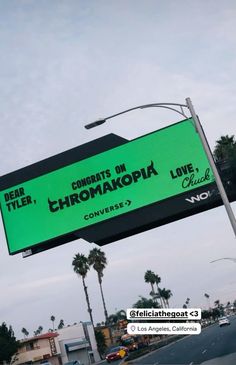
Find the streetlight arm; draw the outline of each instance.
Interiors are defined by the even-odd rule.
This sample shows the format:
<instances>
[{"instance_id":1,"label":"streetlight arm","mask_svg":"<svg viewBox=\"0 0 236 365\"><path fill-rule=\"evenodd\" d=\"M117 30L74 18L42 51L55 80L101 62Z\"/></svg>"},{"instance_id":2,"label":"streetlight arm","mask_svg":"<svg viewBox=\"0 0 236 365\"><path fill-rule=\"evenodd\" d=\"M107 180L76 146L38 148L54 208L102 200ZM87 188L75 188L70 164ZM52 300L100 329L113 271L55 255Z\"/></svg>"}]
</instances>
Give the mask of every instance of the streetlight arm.
<instances>
[{"instance_id":1,"label":"streetlight arm","mask_svg":"<svg viewBox=\"0 0 236 365\"><path fill-rule=\"evenodd\" d=\"M152 107L158 107L168 109L174 111L178 113L186 118L188 118L186 114L182 111L180 113L180 111L174 108L168 106L162 105L156 105L158 106L153 105ZM145 106L140 109L148 108L150 106ZM182 110L182 108L180 109Z\"/></svg>"},{"instance_id":2,"label":"streetlight arm","mask_svg":"<svg viewBox=\"0 0 236 365\"><path fill-rule=\"evenodd\" d=\"M222 260L230 260L236 263L236 258L219 258L221 259L217 259L210 262L211 263L212 263Z\"/></svg>"},{"instance_id":3,"label":"streetlight arm","mask_svg":"<svg viewBox=\"0 0 236 365\"><path fill-rule=\"evenodd\" d=\"M86 129L90 129L95 127L104 123L109 119L111 119L117 116L139 109L150 108L155 107L159 107L169 109L174 111L180 114L186 118L188 117L183 113L183 107L188 108L187 105L183 104L173 103L152 103L150 104L146 104L142 105L127 109L118 113L111 115L105 118L102 118L98 120L93 122L86 125L85 126ZM181 111L179 111L175 108L170 107L173 106L179 106L181 109Z\"/></svg>"}]
</instances>

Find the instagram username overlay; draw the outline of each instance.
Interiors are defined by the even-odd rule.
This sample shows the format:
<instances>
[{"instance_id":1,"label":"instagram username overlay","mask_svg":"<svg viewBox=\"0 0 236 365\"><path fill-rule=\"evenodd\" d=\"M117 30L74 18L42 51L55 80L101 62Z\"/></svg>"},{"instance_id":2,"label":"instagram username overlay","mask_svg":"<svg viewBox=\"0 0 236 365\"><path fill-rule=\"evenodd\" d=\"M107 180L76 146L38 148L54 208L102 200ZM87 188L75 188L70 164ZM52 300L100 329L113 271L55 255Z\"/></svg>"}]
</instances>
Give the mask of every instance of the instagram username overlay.
<instances>
[{"instance_id":1,"label":"instagram username overlay","mask_svg":"<svg viewBox=\"0 0 236 365\"><path fill-rule=\"evenodd\" d=\"M127 309L126 314L127 312L127 319L134 320L141 320L139 319L146 320L174 320L176 319L185 321L188 320L200 320L201 318L201 309L197 308L180 309L176 308L174 309L159 309L161 308L156 309L152 308L148 309L133 308L131 309Z\"/></svg>"},{"instance_id":2,"label":"instagram username overlay","mask_svg":"<svg viewBox=\"0 0 236 365\"><path fill-rule=\"evenodd\" d=\"M167 323L152 323L148 322L150 323L129 323L127 326L127 330L128 334L139 335L157 335L155 334L164 335L197 335L201 333L201 325L198 323L173 323L175 322Z\"/></svg>"}]
</instances>

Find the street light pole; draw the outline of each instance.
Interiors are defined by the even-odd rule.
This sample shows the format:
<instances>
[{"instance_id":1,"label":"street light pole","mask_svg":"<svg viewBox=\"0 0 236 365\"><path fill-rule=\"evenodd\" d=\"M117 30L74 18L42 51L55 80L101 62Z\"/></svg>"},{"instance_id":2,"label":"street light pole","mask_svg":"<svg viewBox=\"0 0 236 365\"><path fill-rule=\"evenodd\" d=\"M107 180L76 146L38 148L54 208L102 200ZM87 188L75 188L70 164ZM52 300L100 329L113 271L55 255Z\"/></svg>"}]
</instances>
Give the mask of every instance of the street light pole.
<instances>
[{"instance_id":1,"label":"street light pole","mask_svg":"<svg viewBox=\"0 0 236 365\"><path fill-rule=\"evenodd\" d=\"M91 123L85 125L85 129L90 129L100 125L104 123L108 120L123 114L139 109L143 109L156 107L168 109L174 111L178 113L187 119L188 118L182 108L187 108L194 122L196 130L200 138L205 152L214 175L217 186L224 205L236 238L236 220L232 209L219 174L214 161L211 151L209 147L199 119L195 111L190 98L186 98L186 104L172 103L154 103L141 105L131 108L125 110L115 114L109 116L105 118L99 119ZM178 106L180 110L176 109Z\"/></svg>"},{"instance_id":2,"label":"street light pole","mask_svg":"<svg viewBox=\"0 0 236 365\"><path fill-rule=\"evenodd\" d=\"M208 159L214 175L216 183L226 210L234 232L236 238L236 222L234 214L229 201L222 182L214 161L213 157L208 144L204 133L199 119L195 112L194 108L190 99L191 98L186 98L186 104L195 123L196 129L198 133L202 143L204 149Z\"/></svg>"}]
</instances>

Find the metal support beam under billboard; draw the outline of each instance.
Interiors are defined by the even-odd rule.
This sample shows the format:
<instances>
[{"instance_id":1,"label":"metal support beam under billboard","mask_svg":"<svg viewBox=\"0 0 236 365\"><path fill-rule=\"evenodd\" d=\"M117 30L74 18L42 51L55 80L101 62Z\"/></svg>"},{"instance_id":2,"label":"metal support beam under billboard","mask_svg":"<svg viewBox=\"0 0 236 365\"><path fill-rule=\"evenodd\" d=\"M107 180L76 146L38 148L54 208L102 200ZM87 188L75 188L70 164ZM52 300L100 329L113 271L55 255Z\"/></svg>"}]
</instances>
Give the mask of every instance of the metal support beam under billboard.
<instances>
[{"instance_id":1,"label":"metal support beam under billboard","mask_svg":"<svg viewBox=\"0 0 236 365\"><path fill-rule=\"evenodd\" d=\"M187 118L186 114L183 110L183 108L187 108L191 115L195 124L196 130L198 133L200 138L214 175L218 189L224 205L236 238L236 220L228 198L219 174L205 135L199 119L195 112L195 111L190 98L189 97L185 99L187 104L173 103L158 103L146 104L127 109L118 113L109 116L104 118L99 119L91 123L85 125L85 129L90 129L100 125L104 123L108 120L120 115L139 109L143 109L147 108L158 107L168 109L178 113ZM180 107L180 111L175 108Z\"/></svg>"}]
</instances>

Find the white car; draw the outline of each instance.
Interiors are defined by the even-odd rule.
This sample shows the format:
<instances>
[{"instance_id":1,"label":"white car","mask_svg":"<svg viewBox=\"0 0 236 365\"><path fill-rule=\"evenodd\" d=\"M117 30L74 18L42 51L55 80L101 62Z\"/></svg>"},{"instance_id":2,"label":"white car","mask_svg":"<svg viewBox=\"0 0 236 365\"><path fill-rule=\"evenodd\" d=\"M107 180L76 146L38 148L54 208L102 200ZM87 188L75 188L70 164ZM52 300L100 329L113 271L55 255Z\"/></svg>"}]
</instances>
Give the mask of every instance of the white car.
<instances>
[{"instance_id":1,"label":"white car","mask_svg":"<svg viewBox=\"0 0 236 365\"><path fill-rule=\"evenodd\" d=\"M228 318L226 317L221 317L219 320L219 325L220 327L226 325L230 325L230 322Z\"/></svg>"}]
</instances>

